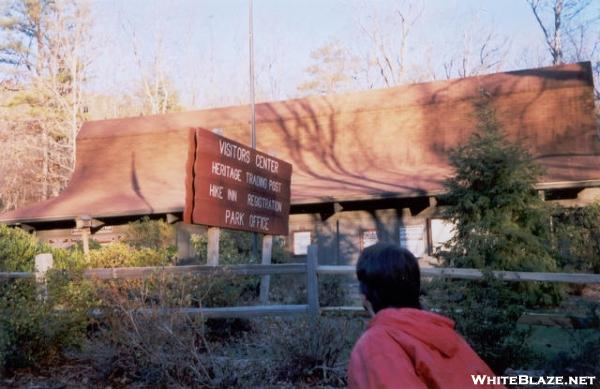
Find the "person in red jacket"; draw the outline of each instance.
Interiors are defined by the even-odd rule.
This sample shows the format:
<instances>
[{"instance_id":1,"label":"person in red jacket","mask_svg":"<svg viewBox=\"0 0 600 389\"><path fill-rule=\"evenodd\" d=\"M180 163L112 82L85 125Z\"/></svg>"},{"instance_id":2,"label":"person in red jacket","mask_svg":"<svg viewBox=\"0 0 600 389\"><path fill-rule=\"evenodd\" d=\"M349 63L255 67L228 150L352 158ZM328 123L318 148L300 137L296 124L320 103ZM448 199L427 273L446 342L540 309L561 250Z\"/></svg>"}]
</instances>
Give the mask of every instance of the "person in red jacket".
<instances>
[{"instance_id":1,"label":"person in red jacket","mask_svg":"<svg viewBox=\"0 0 600 389\"><path fill-rule=\"evenodd\" d=\"M417 260L409 251L392 244L379 243L364 250L357 263L357 272L363 304L373 317L365 333L359 338L352 352L348 370L348 384L350 388L464 388L475 387L472 375L483 375L487 377L496 378L491 370L454 329L454 322L448 318L422 309L419 299L420 291L420 273ZM487 387L479 384L478 388Z\"/></svg>"}]
</instances>

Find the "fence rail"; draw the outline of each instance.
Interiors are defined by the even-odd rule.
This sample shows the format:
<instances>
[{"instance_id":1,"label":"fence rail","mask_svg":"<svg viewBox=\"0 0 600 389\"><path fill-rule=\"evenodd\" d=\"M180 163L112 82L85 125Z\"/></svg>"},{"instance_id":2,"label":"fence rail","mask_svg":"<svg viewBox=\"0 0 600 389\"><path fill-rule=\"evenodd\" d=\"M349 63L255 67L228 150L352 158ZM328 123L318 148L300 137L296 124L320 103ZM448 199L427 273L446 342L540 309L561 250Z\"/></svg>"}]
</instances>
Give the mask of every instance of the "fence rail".
<instances>
[{"instance_id":1,"label":"fence rail","mask_svg":"<svg viewBox=\"0 0 600 389\"><path fill-rule=\"evenodd\" d=\"M89 279L100 280L123 279L144 279L157 275L165 274L179 276L194 274L195 275L221 276L228 275L236 276L286 274L305 274L307 283L307 304L297 305L265 305L211 308L184 308L164 309L164 312L176 312L193 315L202 315L208 318L244 318L256 316L275 315L306 314L317 315L321 312L333 311L338 312L353 312L363 310L359 307L319 307L318 274L355 275L355 266L340 266L318 265L317 246L309 245L306 263L235 265L218 266L206 265L177 266L89 269L84 271L83 276ZM494 271L490 272L500 280L513 282L520 281L535 281L583 284L600 284L600 274ZM0 272L0 281L31 278L36 280L41 287L40 296L47 295L45 276L48 269L52 267L52 257L42 253L36 259L36 272ZM485 272L478 269L434 268L421 268L421 277L436 277L473 280L485 278ZM101 311L95 311L94 316L101 315Z\"/></svg>"},{"instance_id":2,"label":"fence rail","mask_svg":"<svg viewBox=\"0 0 600 389\"><path fill-rule=\"evenodd\" d=\"M135 312L142 314L170 314L201 315L205 318L247 318L259 316L277 316L286 315L307 314L309 308L307 304L300 304L298 305L274 305L252 306L225 307L211 308L184 307L180 308L144 309L136 309ZM102 309L97 309L92 312L92 316L96 318L101 318L106 314Z\"/></svg>"},{"instance_id":3,"label":"fence rail","mask_svg":"<svg viewBox=\"0 0 600 389\"><path fill-rule=\"evenodd\" d=\"M101 280L118 279L142 279L149 278L158 274L185 275L191 274L216 276L231 275L239 276L256 275L291 274L302 274L306 272L306 263L288 263L286 264L214 266L202 265L155 267L133 267L88 269L83 272L84 278ZM555 282L581 284L600 284L600 274L576 273L515 272L511 271L493 271L494 276L501 280L514 282L525 281ZM421 277L435 277L472 280L482 279L485 273L480 270L467 268L421 268ZM355 275L355 266L341 266L319 265L316 269L317 274L342 275ZM0 280L35 278L35 272L0 272Z\"/></svg>"},{"instance_id":4,"label":"fence rail","mask_svg":"<svg viewBox=\"0 0 600 389\"><path fill-rule=\"evenodd\" d=\"M574 273L555 273L533 272L499 271L492 271L491 273L500 280L513 282L526 281L559 282L564 283L587 284L593 284L600 283L600 274ZM440 268L421 268L421 277L436 277L460 279L475 280L485 278L485 272L478 269L466 268ZM347 275L355 273L355 266L326 266L322 265L317 267L318 274L328 274Z\"/></svg>"},{"instance_id":5,"label":"fence rail","mask_svg":"<svg viewBox=\"0 0 600 389\"><path fill-rule=\"evenodd\" d=\"M32 272L0 272L0 281L4 280L15 279L20 279L35 278L36 273Z\"/></svg>"},{"instance_id":6,"label":"fence rail","mask_svg":"<svg viewBox=\"0 0 600 389\"><path fill-rule=\"evenodd\" d=\"M291 263L287 264L261 265L256 264L248 265L213 266L209 265L170 266L162 267L138 267L116 268L89 269L84 271L83 276L86 278L103 280L112 279L143 279L151 277L157 274L184 275L205 275L216 276L233 275L237 276L258 275L285 274L301 274L306 273L306 264L302 263Z\"/></svg>"}]
</instances>

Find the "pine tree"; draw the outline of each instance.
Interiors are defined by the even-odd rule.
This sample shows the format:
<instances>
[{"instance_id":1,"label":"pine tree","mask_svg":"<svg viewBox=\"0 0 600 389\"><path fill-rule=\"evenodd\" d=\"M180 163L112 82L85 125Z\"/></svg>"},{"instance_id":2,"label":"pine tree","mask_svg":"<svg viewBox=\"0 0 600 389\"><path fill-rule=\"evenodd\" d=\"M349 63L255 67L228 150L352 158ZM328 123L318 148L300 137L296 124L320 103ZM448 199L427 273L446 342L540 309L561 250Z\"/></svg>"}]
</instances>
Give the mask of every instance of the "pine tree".
<instances>
[{"instance_id":1,"label":"pine tree","mask_svg":"<svg viewBox=\"0 0 600 389\"><path fill-rule=\"evenodd\" d=\"M538 195L534 187L542 172L534 162L532 156L517 143L510 142L501 130L490 99L483 97L474 107L478 122L477 129L467 143L452 150L449 157L450 163L457 174L444 182L447 194L443 200L449 204L445 215L456 223L456 234L444 255L451 266L485 268L497 270L548 271L555 270L556 265L552 255L550 235L550 216L544 202Z\"/></svg>"},{"instance_id":2,"label":"pine tree","mask_svg":"<svg viewBox=\"0 0 600 389\"><path fill-rule=\"evenodd\" d=\"M439 254L449 266L483 269L485 276L481 281L450 281L440 284L442 294L459 296L459 299L439 303L442 310L456 321L458 330L497 373L501 374L508 367L528 363L533 356L524 343L529 336L528 331L518 326L518 320L528 307L555 304L560 301L561 290L558 284L526 282L510 283L495 279L488 270L539 271L555 271L556 263L551 243L550 211L533 186L539 179L541 171L529 153L518 144L507 139L495 115L491 99L483 96L474 107L478 126L465 144L454 148L448 157L456 174L445 181L446 194L442 200L448 205L444 214L456 224L456 235Z\"/></svg>"}]
</instances>

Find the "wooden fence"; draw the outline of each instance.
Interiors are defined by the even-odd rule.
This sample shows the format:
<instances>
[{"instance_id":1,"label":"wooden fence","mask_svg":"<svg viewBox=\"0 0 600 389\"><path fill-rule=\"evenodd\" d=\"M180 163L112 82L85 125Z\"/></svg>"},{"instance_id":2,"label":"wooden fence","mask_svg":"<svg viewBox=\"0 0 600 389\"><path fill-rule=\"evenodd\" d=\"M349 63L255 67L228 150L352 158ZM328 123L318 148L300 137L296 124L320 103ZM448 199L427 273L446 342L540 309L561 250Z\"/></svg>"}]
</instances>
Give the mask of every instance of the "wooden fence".
<instances>
[{"instance_id":1,"label":"wooden fence","mask_svg":"<svg viewBox=\"0 0 600 389\"><path fill-rule=\"evenodd\" d=\"M257 316L303 314L319 315L323 311L362 311L361 307L354 306L344 307L320 307L318 274L355 275L355 266L340 266L318 265L317 249L316 245L310 245L308 251L306 263L216 266L206 265L118 268L88 269L83 272L84 278L99 280L124 279L145 279L159 274L180 275L203 275L216 276L231 275L236 276L286 274L306 274L307 303L298 305L266 305L213 308L176 308L177 312L189 314L202 315L208 318L243 318ZM537 281L582 284L600 284L600 274L493 271L494 276L501 280L510 282L525 281ZM46 254L42 254L36 258L36 272L10 272L0 273L0 280L31 278L36 280L42 288L41 296L45 295L45 274L52 266L52 258ZM484 273L477 269L437 268L421 268L421 277L436 277L475 280L484 278ZM165 309L166 313L174 310Z\"/></svg>"}]
</instances>

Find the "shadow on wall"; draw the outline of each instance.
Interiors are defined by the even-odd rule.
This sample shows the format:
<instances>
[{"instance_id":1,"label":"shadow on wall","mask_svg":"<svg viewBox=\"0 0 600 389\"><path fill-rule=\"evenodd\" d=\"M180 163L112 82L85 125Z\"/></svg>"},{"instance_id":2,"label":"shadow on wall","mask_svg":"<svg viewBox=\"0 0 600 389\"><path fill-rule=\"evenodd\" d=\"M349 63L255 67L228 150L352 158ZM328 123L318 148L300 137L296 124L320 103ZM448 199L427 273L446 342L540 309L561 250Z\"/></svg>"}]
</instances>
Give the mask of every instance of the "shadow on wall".
<instances>
[{"instance_id":1,"label":"shadow on wall","mask_svg":"<svg viewBox=\"0 0 600 389\"><path fill-rule=\"evenodd\" d=\"M388 158L390 152L373 146L373 141L383 141L377 137L394 138L390 133L379 134L382 130L360 126L359 120L341 129L337 124L342 115L336 112L330 103L326 103L326 109L320 109L318 113L310 105L303 103L299 111L293 103L283 103L293 120L284 120L271 104L266 104L272 115L277 117L277 128L283 135L284 146L294 166L294 174L302 175L317 181L321 184L326 183L322 188L311 188L327 191L327 186L346 192L380 194L384 192L426 192L426 190L413 180L398 181L381 179L382 174L375 174L387 171L398 176L400 172L392 172L399 161ZM320 195L318 193L313 196L325 200L331 198L331 193ZM438 180L430 180L432 184L436 184Z\"/></svg>"},{"instance_id":2,"label":"shadow on wall","mask_svg":"<svg viewBox=\"0 0 600 389\"><path fill-rule=\"evenodd\" d=\"M535 70L512 72L513 81L495 85L486 85L481 89L481 93L491 97L501 127L511 140L521 142L546 171L544 176L546 181L553 182L595 180L600 179L597 168L600 164L600 139L598 135L598 123L594 118L593 85L589 70L589 64L579 64L575 70ZM464 111L460 114L466 119L472 118L470 123L467 119L461 124L451 120L440 122L437 118L447 116L433 114L441 108L431 107L432 114L425 116L428 120L423 127L431 129L430 151L441 154L446 158L449 150L465 141L476 125L474 118L474 105L476 98L462 102L456 102L456 109ZM534 79L524 83L522 77L538 76Z\"/></svg>"},{"instance_id":3,"label":"shadow on wall","mask_svg":"<svg viewBox=\"0 0 600 389\"><path fill-rule=\"evenodd\" d=\"M135 151L132 151L131 158L131 187L134 192L143 202L148 208L150 214L154 213L153 207L151 205L144 196L140 187L139 181L137 176L135 155Z\"/></svg>"},{"instance_id":4,"label":"shadow on wall","mask_svg":"<svg viewBox=\"0 0 600 389\"><path fill-rule=\"evenodd\" d=\"M404 199L390 199L382 203L372 202L366 207L362 204L346 204L343 211L331 214L316 213L310 214L310 222L315 235L313 241L318 247L319 263L329 265L351 265L355 264L361 251L366 247L378 241L401 244L401 231L412 240L408 248L412 250L417 250L416 255L426 255L428 251L427 217L430 213L423 210L430 210L428 197L408 200ZM402 244L407 245L406 240Z\"/></svg>"}]
</instances>

